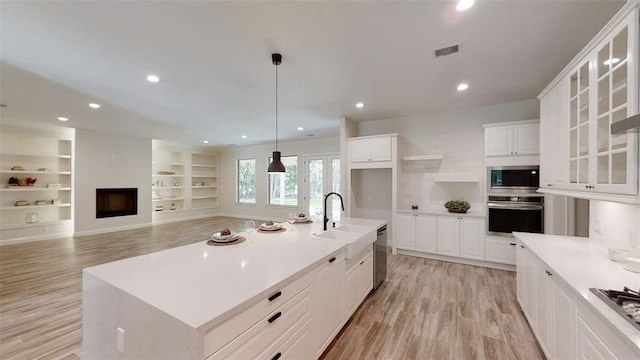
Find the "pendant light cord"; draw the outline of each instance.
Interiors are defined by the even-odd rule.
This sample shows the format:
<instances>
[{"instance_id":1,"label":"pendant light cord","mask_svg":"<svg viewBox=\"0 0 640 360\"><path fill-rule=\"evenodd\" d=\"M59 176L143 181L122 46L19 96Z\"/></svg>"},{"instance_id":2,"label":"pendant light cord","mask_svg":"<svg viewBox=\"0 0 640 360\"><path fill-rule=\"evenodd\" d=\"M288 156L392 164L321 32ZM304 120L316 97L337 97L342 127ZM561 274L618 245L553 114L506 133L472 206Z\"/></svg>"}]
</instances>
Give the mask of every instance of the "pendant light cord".
<instances>
[{"instance_id":1,"label":"pendant light cord","mask_svg":"<svg viewBox=\"0 0 640 360\"><path fill-rule=\"evenodd\" d=\"M275 147L277 152L278 148L278 65L276 65L276 83L275 90L276 95L275 99L276 115L276 137L275 135L276 145Z\"/></svg>"}]
</instances>

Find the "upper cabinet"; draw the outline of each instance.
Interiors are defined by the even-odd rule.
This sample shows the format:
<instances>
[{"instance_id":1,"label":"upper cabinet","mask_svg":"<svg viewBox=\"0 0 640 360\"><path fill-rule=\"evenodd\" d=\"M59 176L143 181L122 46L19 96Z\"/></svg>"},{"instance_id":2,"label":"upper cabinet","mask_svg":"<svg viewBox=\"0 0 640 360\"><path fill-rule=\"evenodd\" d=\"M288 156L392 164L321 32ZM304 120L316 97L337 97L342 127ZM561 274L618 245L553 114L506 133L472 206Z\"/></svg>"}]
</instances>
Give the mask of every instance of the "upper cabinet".
<instances>
[{"instance_id":1,"label":"upper cabinet","mask_svg":"<svg viewBox=\"0 0 640 360\"><path fill-rule=\"evenodd\" d=\"M547 192L561 192L570 196L625 202L638 202L638 134L631 132L613 135L610 130L612 124L638 113L638 3L628 3L577 58L541 96L541 131L543 138L541 145L541 187Z\"/></svg>"},{"instance_id":2,"label":"upper cabinet","mask_svg":"<svg viewBox=\"0 0 640 360\"><path fill-rule=\"evenodd\" d=\"M485 128L485 156L489 157L494 156L534 155L539 153L539 124L536 122L502 126L491 126Z\"/></svg>"},{"instance_id":3,"label":"upper cabinet","mask_svg":"<svg viewBox=\"0 0 640 360\"><path fill-rule=\"evenodd\" d=\"M350 168L356 169L359 168L390 168L394 162L396 141L397 134L356 137L347 139L347 149Z\"/></svg>"}]
</instances>

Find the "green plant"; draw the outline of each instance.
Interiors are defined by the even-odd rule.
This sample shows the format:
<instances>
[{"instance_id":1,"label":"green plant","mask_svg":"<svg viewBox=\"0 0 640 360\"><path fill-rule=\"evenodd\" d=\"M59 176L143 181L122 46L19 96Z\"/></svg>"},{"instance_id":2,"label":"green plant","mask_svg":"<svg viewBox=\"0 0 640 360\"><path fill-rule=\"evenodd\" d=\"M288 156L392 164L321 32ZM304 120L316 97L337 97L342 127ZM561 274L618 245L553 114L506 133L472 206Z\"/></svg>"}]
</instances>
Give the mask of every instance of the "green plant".
<instances>
[{"instance_id":1,"label":"green plant","mask_svg":"<svg viewBox=\"0 0 640 360\"><path fill-rule=\"evenodd\" d=\"M469 203L467 201L461 200L451 200L446 202L444 206L449 210L457 210L466 212L471 207Z\"/></svg>"}]
</instances>

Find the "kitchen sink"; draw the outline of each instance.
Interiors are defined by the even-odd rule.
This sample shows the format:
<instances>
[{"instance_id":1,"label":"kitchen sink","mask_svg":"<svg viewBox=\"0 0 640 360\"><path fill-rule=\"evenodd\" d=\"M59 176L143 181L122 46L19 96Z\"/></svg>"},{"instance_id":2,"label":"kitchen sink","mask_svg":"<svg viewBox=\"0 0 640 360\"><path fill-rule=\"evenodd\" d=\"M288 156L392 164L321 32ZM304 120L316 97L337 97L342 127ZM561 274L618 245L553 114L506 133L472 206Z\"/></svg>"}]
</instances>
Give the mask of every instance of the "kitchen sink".
<instances>
[{"instance_id":1,"label":"kitchen sink","mask_svg":"<svg viewBox=\"0 0 640 360\"><path fill-rule=\"evenodd\" d=\"M346 258L349 259L354 257L367 247L374 243L376 239L376 230L377 229L363 226L343 225L334 229L320 233L315 236L317 238L347 242L346 253Z\"/></svg>"}]
</instances>

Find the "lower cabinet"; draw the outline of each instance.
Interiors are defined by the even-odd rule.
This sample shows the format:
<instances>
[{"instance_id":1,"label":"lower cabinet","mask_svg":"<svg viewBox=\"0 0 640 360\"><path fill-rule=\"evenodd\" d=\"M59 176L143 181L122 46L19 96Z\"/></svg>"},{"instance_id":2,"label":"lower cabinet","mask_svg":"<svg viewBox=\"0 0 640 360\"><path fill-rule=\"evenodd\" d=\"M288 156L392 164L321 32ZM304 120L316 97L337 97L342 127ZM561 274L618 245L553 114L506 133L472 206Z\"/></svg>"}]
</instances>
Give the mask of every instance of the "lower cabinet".
<instances>
[{"instance_id":1,"label":"lower cabinet","mask_svg":"<svg viewBox=\"0 0 640 360\"><path fill-rule=\"evenodd\" d=\"M346 281L346 300L345 305L346 317L349 318L357 308L362 301L373 288L373 250L366 250L362 252L362 256L357 256L349 261L347 264Z\"/></svg>"},{"instance_id":2,"label":"lower cabinet","mask_svg":"<svg viewBox=\"0 0 640 360\"><path fill-rule=\"evenodd\" d=\"M345 320L345 311L344 307L345 291L344 281L345 275L345 255L343 251L341 254L330 258L317 270L314 291L314 301L315 347L321 353L331 341L340 329Z\"/></svg>"},{"instance_id":3,"label":"lower cabinet","mask_svg":"<svg viewBox=\"0 0 640 360\"><path fill-rule=\"evenodd\" d=\"M437 216L437 253L439 254L480 260L484 260L484 222L482 219L459 217Z\"/></svg>"},{"instance_id":4,"label":"lower cabinet","mask_svg":"<svg viewBox=\"0 0 640 360\"><path fill-rule=\"evenodd\" d=\"M396 247L401 249L435 253L437 248L436 216L419 214L396 214L397 238Z\"/></svg>"},{"instance_id":5,"label":"lower cabinet","mask_svg":"<svg viewBox=\"0 0 640 360\"><path fill-rule=\"evenodd\" d=\"M511 237L495 236L486 236L485 260L489 261L507 264L516 264L516 243L515 239Z\"/></svg>"}]
</instances>

